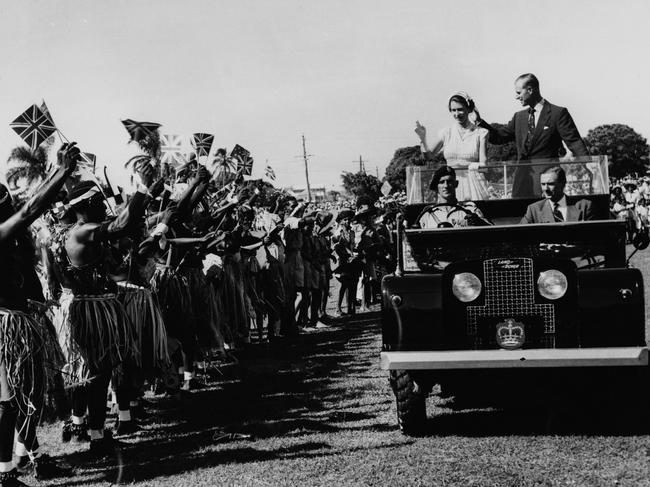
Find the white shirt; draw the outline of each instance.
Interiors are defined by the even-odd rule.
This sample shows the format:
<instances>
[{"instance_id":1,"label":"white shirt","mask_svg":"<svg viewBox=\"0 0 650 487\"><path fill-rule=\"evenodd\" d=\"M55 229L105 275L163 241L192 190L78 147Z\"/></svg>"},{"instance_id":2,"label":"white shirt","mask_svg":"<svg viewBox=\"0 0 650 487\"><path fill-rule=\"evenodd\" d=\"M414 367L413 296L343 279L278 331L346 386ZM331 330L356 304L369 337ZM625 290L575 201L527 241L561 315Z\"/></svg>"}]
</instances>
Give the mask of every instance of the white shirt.
<instances>
[{"instance_id":1,"label":"white shirt","mask_svg":"<svg viewBox=\"0 0 650 487\"><path fill-rule=\"evenodd\" d=\"M543 98L533 107L535 111L534 113L535 125L536 128L538 126L539 118L545 102L546 101Z\"/></svg>"},{"instance_id":2,"label":"white shirt","mask_svg":"<svg viewBox=\"0 0 650 487\"><path fill-rule=\"evenodd\" d=\"M566 196L563 196L557 203L557 207L561 214L562 214L564 221L567 221L567 205ZM551 211L553 212L556 203L549 199L548 201L551 207Z\"/></svg>"}]
</instances>

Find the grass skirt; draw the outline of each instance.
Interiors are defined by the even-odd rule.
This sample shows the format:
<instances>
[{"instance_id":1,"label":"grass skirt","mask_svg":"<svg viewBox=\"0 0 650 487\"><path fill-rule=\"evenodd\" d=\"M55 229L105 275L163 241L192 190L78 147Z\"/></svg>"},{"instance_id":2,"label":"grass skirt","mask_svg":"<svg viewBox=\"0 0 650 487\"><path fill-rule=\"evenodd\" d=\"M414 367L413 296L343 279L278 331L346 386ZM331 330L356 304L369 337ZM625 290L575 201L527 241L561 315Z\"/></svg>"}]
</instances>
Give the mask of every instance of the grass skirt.
<instances>
[{"instance_id":1,"label":"grass skirt","mask_svg":"<svg viewBox=\"0 0 650 487\"><path fill-rule=\"evenodd\" d=\"M180 272L184 277L188 283L190 294L192 314L196 324L196 331L199 344L204 351L215 350L220 352L224 351L223 315L220 311L220 307L217 302L217 297L213 287L208 282L201 268L189 267L181 267Z\"/></svg>"},{"instance_id":2,"label":"grass skirt","mask_svg":"<svg viewBox=\"0 0 650 487\"><path fill-rule=\"evenodd\" d=\"M158 264L151 280L151 291L156 294L163 316L164 322L168 335L175 338L178 338L188 333L194 333L193 329L194 325L193 320L187 318L192 315L191 302L191 297L189 287L187 280L168 266Z\"/></svg>"},{"instance_id":3,"label":"grass skirt","mask_svg":"<svg viewBox=\"0 0 650 487\"><path fill-rule=\"evenodd\" d=\"M231 256L225 255L223 261L223 277L222 284L217 292L217 297L224 311L225 323L229 331L229 335L233 337L234 344L248 343L250 340L250 331L249 327L250 319L247 306L247 300L244 292L243 275L241 263Z\"/></svg>"},{"instance_id":4,"label":"grass skirt","mask_svg":"<svg viewBox=\"0 0 650 487\"><path fill-rule=\"evenodd\" d=\"M167 336L162 313L157 298L149 289L126 282L118 283L119 289L118 298L123 305L133 327L135 342L135 348L139 351L140 361L136 364L147 370L166 367L170 360L168 352Z\"/></svg>"},{"instance_id":5,"label":"grass skirt","mask_svg":"<svg viewBox=\"0 0 650 487\"><path fill-rule=\"evenodd\" d=\"M0 308L0 365L6 373L2 380L7 382L3 386L8 388L9 395L15 399L22 412L29 416L35 412L41 407L46 391L47 374L44 358L44 345L47 341L43 327L38 321L27 313Z\"/></svg>"},{"instance_id":6,"label":"grass skirt","mask_svg":"<svg viewBox=\"0 0 650 487\"><path fill-rule=\"evenodd\" d=\"M93 295L74 295L65 291L60 300L61 308L60 315L56 321L59 342L66 358L66 363L63 369L64 380L68 386L82 385L93 374L104 371L108 368L113 369L128 358L137 358L137 352L134 347L133 327L122 305L115 294Z\"/></svg>"}]
</instances>

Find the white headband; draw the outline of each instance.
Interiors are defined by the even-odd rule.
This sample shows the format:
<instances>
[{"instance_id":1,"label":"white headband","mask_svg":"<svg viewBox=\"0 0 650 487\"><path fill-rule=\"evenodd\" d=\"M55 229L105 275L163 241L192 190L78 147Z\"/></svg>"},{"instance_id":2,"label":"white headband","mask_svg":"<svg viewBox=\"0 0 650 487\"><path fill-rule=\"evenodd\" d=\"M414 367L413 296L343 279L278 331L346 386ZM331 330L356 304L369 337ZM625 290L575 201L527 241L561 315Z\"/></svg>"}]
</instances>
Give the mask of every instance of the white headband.
<instances>
[{"instance_id":1,"label":"white headband","mask_svg":"<svg viewBox=\"0 0 650 487\"><path fill-rule=\"evenodd\" d=\"M89 199L100 192L99 188L95 187L92 187L85 193L76 198L73 199L69 201L68 206L73 206L81 202Z\"/></svg>"}]
</instances>

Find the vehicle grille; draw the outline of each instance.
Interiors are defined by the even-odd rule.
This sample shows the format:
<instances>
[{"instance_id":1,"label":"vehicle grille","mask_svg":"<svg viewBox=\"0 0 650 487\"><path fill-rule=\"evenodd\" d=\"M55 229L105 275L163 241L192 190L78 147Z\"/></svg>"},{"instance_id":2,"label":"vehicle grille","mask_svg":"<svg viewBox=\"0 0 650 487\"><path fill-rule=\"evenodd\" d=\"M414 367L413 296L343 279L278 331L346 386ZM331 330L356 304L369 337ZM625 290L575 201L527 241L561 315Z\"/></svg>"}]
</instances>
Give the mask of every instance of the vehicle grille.
<instances>
[{"instance_id":1,"label":"vehicle grille","mask_svg":"<svg viewBox=\"0 0 650 487\"><path fill-rule=\"evenodd\" d=\"M547 348L553 348L555 344L555 310L553 304L535 304L535 284L532 258L512 258L510 259L492 259L484 261L484 286L485 306L467 306L467 333L474 342L475 348L484 348L487 344L483 343L478 328L478 324L481 318L510 318L516 316L540 317L543 322L543 333L541 346Z\"/></svg>"}]
</instances>

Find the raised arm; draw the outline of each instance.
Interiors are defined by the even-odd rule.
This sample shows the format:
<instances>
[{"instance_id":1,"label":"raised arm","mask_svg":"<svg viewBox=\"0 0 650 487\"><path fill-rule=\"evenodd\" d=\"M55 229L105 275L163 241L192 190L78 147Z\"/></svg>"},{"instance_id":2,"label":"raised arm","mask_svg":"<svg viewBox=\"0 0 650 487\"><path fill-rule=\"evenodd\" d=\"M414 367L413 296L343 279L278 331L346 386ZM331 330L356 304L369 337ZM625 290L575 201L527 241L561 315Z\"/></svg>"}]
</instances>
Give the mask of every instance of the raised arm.
<instances>
[{"instance_id":1,"label":"raised arm","mask_svg":"<svg viewBox=\"0 0 650 487\"><path fill-rule=\"evenodd\" d=\"M200 166L195 177L190 182L178 201L177 207L179 213L183 214L190 210L192 207L193 196L196 190L205 182L206 186L203 190L207 189L207 181L209 177L209 174L204 166ZM195 202L196 204L200 200L200 196Z\"/></svg>"},{"instance_id":2,"label":"raised arm","mask_svg":"<svg viewBox=\"0 0 650 487\"><path fill-rule=\"evenodd\" d=\"M74 233L78 243L107 241L119 239L130 231L134 223L143 216L148 198L146 192L142 189L138 189L129 202L127 206L115 219L101 223L90 223L79 226Z\"/></svg>"},{"instance_id":3,"label":"raised arm","mask_svg":"<svg viewBox=\"0 0 650 487\"><path fill-rule=\"evenodd\" d=\"M430 146L427 140L427 132L425 126L421 125L419 121L416 121L416 125L415 132L418 136L420 140L421 144L421 148L423 153L431 157L437 155L443 147L443 142L442 138L438 137L434 138Z\"/></svg>"},{"instance_id":4,"label":"raised arm","mask_svg":"<svg viewBox=\"0 0 650 487\"><path fill-rule=\"evenodd\" d=\"M16 235L16 233L26 228L42 214L45 210L53 201L66 180L75 170L77 162L80 157L80 152L75 142L63 145L57 154L59 165L58 169L51 174L34 195L23 207L6 220L0 224L0 242L8 239Z\"/></svg>"},{"instance_id":5,"label":"raised arm","mask_svg":"<svg viewBox=\"0 0 650 487\"><path fill-rule=\"evenodd\" d=\"M475 108L474 112L476 116L476 124L480 127L488 130L488 141L493 144L499 145L507 143L515 140L515 116L511 119L507 125L503 127L498 127L491 125L482 119L479 112Z\"/></svg>"}]
</instances>

